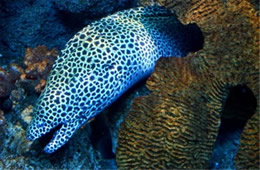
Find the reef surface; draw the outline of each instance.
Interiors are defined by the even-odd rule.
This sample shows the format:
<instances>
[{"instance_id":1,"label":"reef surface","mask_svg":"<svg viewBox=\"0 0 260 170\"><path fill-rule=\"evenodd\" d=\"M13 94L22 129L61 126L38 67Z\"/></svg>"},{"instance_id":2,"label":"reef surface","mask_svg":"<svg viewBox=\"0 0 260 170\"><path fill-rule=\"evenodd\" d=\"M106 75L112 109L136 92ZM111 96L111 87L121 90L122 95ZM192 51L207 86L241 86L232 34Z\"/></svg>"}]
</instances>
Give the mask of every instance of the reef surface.
<instances>
[{"instance_id":1,"label":"reef surface","mask_svg":"<svg viewBox=\"0 0 260 170\"><path fill-rule=\"evenodd\" d=\"M259 99L257 95L259 91L259 65L256 59L259 53L259 30L256 26L259 5L257 1L241 0L224 1L220 0L209 1L187 0L139 0L135 1L127 0L114 1L110 0L93 0L59 1L27 0L23 1L1 0L0 5L0 124L0 169L115 169L121 167L128 167L129 157L124 155L131 152L133 157L141 149L140 157L144 156L147 164L152 166L153 159L147 159L165 154L159 159L162 166L153 166L163 168L167 167L174 168L168 161L176 162L176 168L189 167L219 169L224 168L237 169L253 168L259 164ZM203 50L188 55L185 60L167 59L160 60L156 68L156 72L148 81L147 85L150 90L146 89L145 82L140 83L125 94L119 100L93 120L78 130L71 140L58 151L50 155L41 151L51 138L52 134L45 136L39 140L32 143L25 139L25 131L31 119L31 115L34 104L45 85L46 80L52 64L59 52L73 35L89 23L120 10L137 6L150 5L155 3L163 5L174 11L184 24L195 23L201 28L205 39ZM230 92L226 88L241 84L246 85L252 92L257 99L257 108L253 116L246 124L240 141L240 132L232 133L227 143L218 136L223 103ZM183 122L175 122L175 117L163 117L161 111L175 113L195 113L179 117ZM156 144L163 144L151 152L147 152L151 147L141 148L145 140L149 142L155 140L150 136L156 136ZM175 129L181 127L179 133L168 133L167 128ZM178 136L182 137L175 144L168 143ZM157 131L148 131L148 126L158 127ZM160 128L168 119L170 123L165 125L163 132ZM210 84L215 87L212 93L208 92ZM177 107L172 107L173 101L180 101ZM139 162L133 159L132 166L136 166ZM143 137L147 137L142 141L132 141ZM234 157L240 142L240 147L236 158ZM209 106L209 95L214 99ZM127 127L133 126L132 133L128 131ZM133 99L143 95L147 96L136 99L133 105ZM118 148L118 134L120 130L119 143ZM200 136L201 140L193 140ZM182 141L183 147L177 143ZM174 95L180 97L174 100ZM143 131L133 131L139 128ZM155 109L156 113L150 117ZM134 134L138 134L140 138L134 136ZM125 142L127 134L129 140ZM192 130L188 127L197 127ZM167 148L173 149L165 152ZM178 85L178 80L183 83ZM176 147L182 148L175 151ZM219 88L226 84L225 88ZM168 140L160 140L161 137ZM128 141L132 146L128 147ZM189 156L191 152L196 154ZM209 115L207 111L214 114ZM153 135L144 136L149 133ZM173 75L177 77L167 77ZM145 124L150 120L150 124ZM171 67L176 66L175 70Z\"/></svg>"}]
</instances>

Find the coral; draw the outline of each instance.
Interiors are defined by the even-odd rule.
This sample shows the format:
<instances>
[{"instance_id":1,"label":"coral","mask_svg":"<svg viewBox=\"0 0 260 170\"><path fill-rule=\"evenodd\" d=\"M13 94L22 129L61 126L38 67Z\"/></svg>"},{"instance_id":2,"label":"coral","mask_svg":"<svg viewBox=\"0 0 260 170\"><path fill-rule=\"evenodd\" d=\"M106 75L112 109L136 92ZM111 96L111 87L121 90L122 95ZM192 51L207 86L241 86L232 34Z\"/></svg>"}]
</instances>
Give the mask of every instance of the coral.
<instances>
[{"instance_id":1,"label":"coral","mask_svg":"<svg viewBox=\"0 0 260 170\"><path fill-rule=\"evenodd\" d=\"M102 165L102 160L99 154L93 148L89 139L90 128L80 129L78 134L76 138L72 140L71 145L58 153L52 155L46 154L41 153L41 146L38 141L33 143L28 141L25 137L25 131L19 121L15 124L8 122L8 127L3 137L2 138L0 132L0 141L1 139L0 148L1 148L0 153L1 158L0 163L0 169L38 169L36 168L45 169L43 168L52 169L72 169L76 167L76 169L94 169L98 167L100 169L108 169L105 167L113 167L109 165L108 161L106 165Z\"/></svg>"},{"instance_id":2,"label":"coral","mask_svg":"<svg viewBox=\"0 0 260 170\"><path fill-rule=\"evenodd\" d=\"M259 30L257 27L259 17L249 1L194 1L183 2L183 3L175 1L167 4L176 12L183 23L195 23L199 25L203 33L205 39L204 48L198 52L191 54L185 58L181 59L168 58L158 61L155 71L151 77L147 80L147 86L151 91L150 95L135 99L132 110L121 126L118 139L117 158L117 165L121 168L207 168L208 164L217 135L221 117L225 116L230 117L235 115L223 115L223 108L232 88L241 85L248 87L254 95L257 101L257 107L259 110L259 65L258 60L259 48ZM255 111L253 116L249 119L241 137L241 148L239 149L236 161L237 168L257 168L259 164L259 125L259 111ZM252 115L243 115L239 118L248 118Z\"/></svg>"},{"instance_id":3,"label":"coral","mask_svg":"<svg viewBox=\"0 0 260 170\"><path fill-rule=\"evenodd\" d=\"M122 125L119 134L117 153L117 163L120 168L142 168L161 169L184 168L200 169L206 167L208 159L211 155L211 151L217 135L217 128L219 124L219 114L217 116L218 108L211 110L206 106L214 105L208 101L209 94L203 93L203 88L207 83L206 78L199 76L193 71L191 71L189 65L190 61L185 59L171 59L168 58L157 61L156 70L147 82L148 88L153 92L148 96L140 97L135 100L131 111L125 121Z\"/></svg>"},{"instance_id":4,"label":"coral","mask_svg":"<svg viewBox=\"0 0 260 170\"><path fill-rule=\"evenodd\" d=\"M35 90L33 90L42 77L46 77L48 72L49 66L45 64L46 54L53 53L52 50L47 50L47 47L42 46L33 49L28 47L25 57L24 64L29 66L24 70L20 69L22 73L21 78L8 95L8 97L13 103L13 109L4 116L10 119L1 119L0 115L0 121L5 120L4 133L0 133L0 151L1 149L0 155L3 159L0 162L0 169L31 168L39 167L44 168L48 167L52 169L55 168L61 169L62 168L69 169L76 167L86 169L92 169L96 167L104 169L113 167L113 169L116 167L114 159L110 160L102 160L99 152L92 147L89 139L91 128L88 124L85 128L80 128L79 132L75 134L75 138L71 140L70 144L53 156L45 155L41 152L42 148L41 143L45 141L36 142L32 143L26 140L25 135L25 128L31 120L33 106L29 104L34 104L36 100ZM117 118L110 118L115 122L112 122L109 128L113 127L113 138L115 138L120 125L117 121L121 122L123 118L121 117L123 114L121 109L117 110L113 110L113 116L117 115ZM5 71L5 77L8 77L10 71ZM123 104L129 108L129 101ZM113 143L116 144L116 139L113 139ZM38 71L37 66L41 66ZM27 89L26 93L23 89ZM116 104L115 108L119 108ZM57 154L59 158L57 161ZM26 78L27 74L28 73L28 78ZM34 91L29 94L30 91ZM88 141L83 143L82 141ZM131 99L132 102L133 95ZM79 160L81 161L74 161Z\"/></svg>"},{"instance_id":5,"label":"coral","mask_svg":"<svg viewBox=\"0 0 260 170\"><path fill-rule=\"evenodd\" d=\"M38 46L34 48L27 48L26 51L24 61L26 68L24 72L21 76L21 83L28 85L27 89L30 86L29 90L31 90L31 86L33 86L33 88L36 92L41 93L45 86L46 80L48 76L54 62L58 55L58 52L56 48L54 48L51 50L47 49L49 48L45 46Z\"/></svg>"},{"instance_id":6,"label":"coral","mask_svg":"<svg viewBox=\"0 0 260 170\"><path fill-rule=\"evenodd\" d=\"M20 67L16 64L11 64L6 71L5 69L4 69L0 67L0 98L5 98L9 96L14 85L16 81L17 80L18 80L20 75L23 71L21 67Z\"/></svg>"},{"instance_id":7,"label":"coral","mask_svg":"<svg viewBox=\"0 0 260 170\"><path fill-rule=\"evenodd\" d=\"M258 105L258 109L251 119L249 119L244 129L244 131L241 136L240 145L236 158L235 157L236 167L239 169L258 169L260 164L260 157L259 159L260 154L259 150L260 146L259 142L260 138L259 128L259 124L260 118L259 120L260 115L259 111L259 107Z\"/></svg>"},{"instance_id":8,"label":"coral","mask_svg":"<svg viewBox=\"0 0 260 170\"><path fill-rule=\"evenodd\" d=\"M23 71L23 69L16 64L10 64L7 69L4 69L0 67L0 109L4 110L5 111L9 111L12 107L12 100L9 98L12 90L14 87L16 82L19 78L20 75Z\"/></svg>"},{"instance_id":9,"label":"coral","mask_svg":"<svg viewBox=\"0 0 260 170\"><path fill-rule=\"evenodd\" d=\"M0 125L0 158L1 156L0 165L0 169L33 169L38 168L42 169L46 168L51 169L72 169L76 167L76 169L94 169L97 167L103 169L111 168L115 169L114 160L103 160L98 152L94 150L92 146L89 138L91 131L89 124L84 128L79 129L79 133L75 134L76 138L72 139L70 144L66 146L58 152L52 155L42 153L43 144L47 142L44 139L38 142L31 142L26 139L25 130L28 122L30 121L32 109L31 105L27 106L23 106L28 104L28 100L32 101L33 104L37 98L30 96L29 99L27 95L26 102L23 100L16 103L16 107L11 110L11 113L6 113L5 116L6 120L5 125L2 129ZM14 97L14 102L20 98L20 93L16 90L12 90L10 97ZM46 136L46 137L48 141L48 136Z\"/></svg>"},{"instance_id":10,"label":"coral","mask_svg":"<svg viewBox=\"0 0 260 170\"><path fill-rule=\"evenodd\" d=\"M24 98L20 95L23 93L19 88L21 84L24 88L31 92L33 88L39 94L44 88L47 77L56 58L59 52L55 48L50 50L45 46L39 46L35 48L27 48L25 56L24 61L26 67L25 71L22 67L14 63L5 68L0 67L0 109L6 112L10 110L14 105L14 107ZM28 122L29 117L25 117L26 121ZM19 86L15 83L18 82Z\"/></svg>"}]
</instances>

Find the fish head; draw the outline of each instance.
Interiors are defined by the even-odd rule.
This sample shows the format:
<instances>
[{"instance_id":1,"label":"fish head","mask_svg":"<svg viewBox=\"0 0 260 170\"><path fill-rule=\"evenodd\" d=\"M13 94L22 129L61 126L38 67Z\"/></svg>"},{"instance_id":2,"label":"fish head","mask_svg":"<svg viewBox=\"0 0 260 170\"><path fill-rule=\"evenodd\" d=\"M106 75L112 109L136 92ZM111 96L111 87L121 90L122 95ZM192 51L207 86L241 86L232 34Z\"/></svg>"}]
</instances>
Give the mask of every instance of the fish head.
<instances>
[{"instance_id":1,"label":"fish head","mask_svg":"<svg viewBox=\"0 0 260 170\"><path fill-rule=\"evenodd\" d=\"M54 103L54 100L49 100L47 101L43 99L45 99L44 95L45 94L41 95L33 109L33 117L27 129L26 136L28 140L33 141L39 138L50 131L52 129L62 123L62 119L55 116L56 115L58 115L57 108L58 108L57 103Z\"/></svg>"},{"instance_id":2,"label":"fish head","mask_svg":"<svg viewBox=\"0 0 260 170\"><path fill-rule=\"evenodd\" d=\"M33 113L33 118L29 125L27 129L26 136L28 140L33 141L39 138L49 132L56 127L60 127L54 134L51 140L43 150L47 153L52 153L54 152L66 143L67 143L74 133L82 124L88 120L88 118L80 115L84 113L79 107L79 103L76 97L77 94L73 89L71 93L61 88L55 88L52 86L47 84L44 90L40 96L34 108Z\"/></svg>"}]
</instances>

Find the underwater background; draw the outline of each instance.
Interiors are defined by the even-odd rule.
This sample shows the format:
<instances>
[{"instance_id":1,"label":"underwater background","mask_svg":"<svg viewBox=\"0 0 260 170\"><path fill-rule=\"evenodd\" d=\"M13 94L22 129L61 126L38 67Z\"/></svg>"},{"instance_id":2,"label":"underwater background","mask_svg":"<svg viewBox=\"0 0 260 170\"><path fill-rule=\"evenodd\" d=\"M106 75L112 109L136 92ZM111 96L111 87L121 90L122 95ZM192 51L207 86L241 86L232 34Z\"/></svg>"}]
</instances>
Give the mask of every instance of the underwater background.
<instances>
[{"instance_id":1,"label":"underwater background","mask_svg":"<svg viewBox=\"0 0 260 170\"><path fill-rule=\"evenodd\" d=\"M0 169L112 169L123 168L148 169L259 169L259 2L247 0L215 0L211 1L201 0L79 0L72 1L66 0L0 0ZM88 123L78 129L69 142L53 154L46 154L42 150L52 137L54 131L33 142L26 140L26 130L32 118L32 112L34 104L45 86L48 75L55 60L70 38L88 24L119 11L141 6L155 5L156 4L164 6L176 14L181 23L186 24L194 23L202 30L203 37L198 41L204 41L202 47L182 58L163 58L158 61L154 72L147 80L139 83L129 90L113 104Z\"/></svg>"}]
</instances>

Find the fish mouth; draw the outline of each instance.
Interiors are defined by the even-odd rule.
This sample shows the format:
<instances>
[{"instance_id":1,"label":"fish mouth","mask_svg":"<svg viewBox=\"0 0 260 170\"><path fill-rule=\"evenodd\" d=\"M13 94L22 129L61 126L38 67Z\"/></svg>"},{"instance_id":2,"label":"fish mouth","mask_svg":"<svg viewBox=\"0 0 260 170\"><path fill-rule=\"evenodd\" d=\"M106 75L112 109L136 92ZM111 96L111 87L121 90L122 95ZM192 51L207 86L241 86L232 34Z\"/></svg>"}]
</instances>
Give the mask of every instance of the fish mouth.
<instances>
[{"instance_id":1,"label":"fish mouth","mask_svg":"<svg viewBox=\"0 0 260 170\"><path fill-rule=\"evenodd\" d=\"M43 151L48 154L52 154L54 152L58 149L60 148L53 148L49 147L51 142L52 143L53 139L57 133L58 130L59 132L60 128L61 130L62 124L60 124L55 127L51 128L48 132L39 134L36 132L37 133L36 135L32 133L29 130L26 135L27 140L32 141L36 140L37 139L38 139L40 148L43 148Z\"/></svg>"},{"instance_id":2,"label":"fish mouth","mask_svg":"<svg viewBox=\"0 0 260 170\"><path fill-rule=\"evenodd\" d=\"M48 154L50 154L54 152L60 148L67 143L74 133L81 125L81 124L78 120L72 121L68 121L66 122L62 121L58 123L58 122L49 123L43 120L39 119L34 119L31 123L27 129L26 136L27 140L32 141L36 140L36 139L40 138L41 142L40 143L44 145L47 144L44 148L43 151Z\"/></svg>"}]
</instances>

